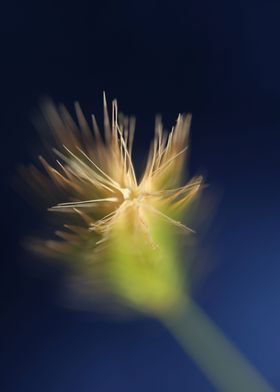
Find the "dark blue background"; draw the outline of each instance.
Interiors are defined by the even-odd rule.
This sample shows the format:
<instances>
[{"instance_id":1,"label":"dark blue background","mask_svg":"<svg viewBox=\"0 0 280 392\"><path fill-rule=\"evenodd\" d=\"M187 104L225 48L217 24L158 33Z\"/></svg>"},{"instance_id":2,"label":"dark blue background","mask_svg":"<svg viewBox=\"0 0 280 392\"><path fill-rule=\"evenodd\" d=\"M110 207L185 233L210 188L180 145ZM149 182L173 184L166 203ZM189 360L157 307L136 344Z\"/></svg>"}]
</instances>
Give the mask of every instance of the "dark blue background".
<instances>
[{"instance_id":1,"label":"dark blue background","mask_svg":"<svg viewBox=\"0 0 280 392\"><path fill-rule=\"evenodd\" d=\"M152 138L154 113L162 113L168 127L175 121L178 112L189 111L193 113L191 160L191 174L203 170L207 175L207 181L222 197L210 230L202 242L203 248L208 249L209 260L215 267L195 295L199 303L231 339L276 387L280 388L279 358L280 348L279 224L280 69L279 41L280 33L280 2L267 0L219 1L105 1L95 2L13 1L2 3L0 22L3 41L1 48L1 185L1 302L3 306L1 313L1 382L3 392L142 391L209 391L213 389L164 328L152 319L123 323L98 320L94 315L75 312L59 307L55 300L57 280L55 271L37 269L19 247L20 239L28 233L40 230L41 218L12 190L11 181L18 163L29 162L37 142L36 134L29 121L29 116L42 96L48 95L69 105L77 98L86 110L101 115L101 91L106 90L109 99L117 97L121 108L127 113L137 115L137 144L143 146Z\"/></svg>"}]
</instances>

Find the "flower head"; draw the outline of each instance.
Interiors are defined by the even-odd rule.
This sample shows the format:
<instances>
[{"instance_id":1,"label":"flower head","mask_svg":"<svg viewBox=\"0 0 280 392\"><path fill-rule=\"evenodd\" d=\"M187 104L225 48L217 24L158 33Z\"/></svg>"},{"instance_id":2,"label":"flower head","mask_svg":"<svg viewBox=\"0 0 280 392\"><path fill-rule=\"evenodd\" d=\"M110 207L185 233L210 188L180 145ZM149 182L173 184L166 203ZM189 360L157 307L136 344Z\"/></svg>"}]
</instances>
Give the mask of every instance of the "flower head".
<instances>
[{"instance_id":1,"label":"flower head","mask_svg":"<svg viewBox=\"0 0 280 392\"><path fill-rule=\"evenodd\" d=\"M56 159L50 164L42 157L39 158L47 173L47 177L34 167L29 168L28 180L32 187L44 196L48 201L55 200L49 211L58 216L58 223L63 228L55 232L59 240L33 241L33 247L49 256L65 260L75 276L83 277L81 287L92 293L95 299L105 298L121 300L123 304L136 310L151 313L164 312L179 301L185 285L180 266L178 250L178 230L187 233L193 231L181 221L190 204L201 191L202 177L195 177L185 185L181 185L185 162L190 121L190 115L180 115L170 133L165 132L160 120L156 121L155 135L151 144L144 173L141 178L137 179L132 160L132 150L135 124L135 120L118 114L117 102L113 100L111 120L108 112L106 100L104 95L104 138L93 115L92 126L88 124L78 104L75 105L77 124L63 106L57 108L51 103L46 104L43 111L44 121L52 132L55 147L52 151Z\"/></svg>"}]
</instances>

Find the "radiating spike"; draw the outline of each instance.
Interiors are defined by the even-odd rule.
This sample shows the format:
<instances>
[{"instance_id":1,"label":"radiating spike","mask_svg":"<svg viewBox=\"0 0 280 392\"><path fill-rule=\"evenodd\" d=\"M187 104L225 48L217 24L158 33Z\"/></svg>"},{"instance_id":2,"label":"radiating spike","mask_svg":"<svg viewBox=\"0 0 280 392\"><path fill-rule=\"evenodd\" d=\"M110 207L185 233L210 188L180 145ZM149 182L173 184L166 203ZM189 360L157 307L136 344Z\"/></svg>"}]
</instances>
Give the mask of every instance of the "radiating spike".
<instances>
[{"instance_id":1,"label":"radiating spike","mask_svg":"<svg viewBox=\"0 0 280 392\"><path fill-rule=\"evenodd\" d=\"M87 149L88 150L92 149L94 145L94 142L91 129L90 129L87 121L84 115L80 106L79 102L76 101L75 104L75 108L76 114L80 129L81 129L81 134L84 140L85 146Z\"/></svg>"}]
</instances>

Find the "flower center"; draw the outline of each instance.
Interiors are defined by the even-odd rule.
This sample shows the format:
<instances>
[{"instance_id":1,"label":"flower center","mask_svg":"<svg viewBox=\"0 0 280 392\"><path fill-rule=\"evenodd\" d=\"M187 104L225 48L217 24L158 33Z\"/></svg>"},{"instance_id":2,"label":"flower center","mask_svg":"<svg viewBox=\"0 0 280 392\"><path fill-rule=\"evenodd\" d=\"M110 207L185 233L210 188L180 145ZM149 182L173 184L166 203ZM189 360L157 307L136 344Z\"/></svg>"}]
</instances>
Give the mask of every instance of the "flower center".
<instances>
[{"instance_id":1,"label":"flower center","mask_svg":"<svg viewBox=\"0 0 280 392\"><path fill-rule=\"evenodd\" d=\"M127 188L123 188L122 191L122 195L123 193L124 200L128 200L131 199L132 192L131 189Z\"/></svg>"},{"instance_id":2,"label":"flower center","mask_svg":"<svg viewBox=\"0 0 280 392\"><path fill-rule=\"evenodd\" d=\"M129 188L122 188L121 191L124 201L132 200L130 201L136 200L140 201L141 195L136 191L138 190L133 190Z\"/></svg>"}]
</instances>

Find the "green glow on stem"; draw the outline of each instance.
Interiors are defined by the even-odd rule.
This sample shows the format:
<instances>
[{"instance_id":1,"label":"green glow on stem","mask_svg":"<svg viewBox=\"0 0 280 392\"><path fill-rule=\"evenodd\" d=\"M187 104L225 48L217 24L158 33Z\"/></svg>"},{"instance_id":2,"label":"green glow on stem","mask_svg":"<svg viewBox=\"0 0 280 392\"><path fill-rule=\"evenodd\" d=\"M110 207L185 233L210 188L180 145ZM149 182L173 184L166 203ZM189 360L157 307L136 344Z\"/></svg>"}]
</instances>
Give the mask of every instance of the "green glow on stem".
<instances>
[{"instance_id":1,"label":"green glow on stem","mask_svg":"<svg viewBox=\"0 0 280 392\"><path fill-rule=\"evenodd\" d=\"M115 290L116 294L138 311L157 316L162 313L166 313L171 307L176 306L182 297L182 293L186 286L186 281L179 262L178 242L174 233L174 229L168 224L162 221L162 219L146 215L145 219L148 223L149 231L143 230L143 227L135 226L134 222L139 222L132 217L136 213L132 210L128 210L127 215L117 225L111 240L109 258L109 266L108 271L110 275L112 284Z\"/></svg>"}]
</instances>

